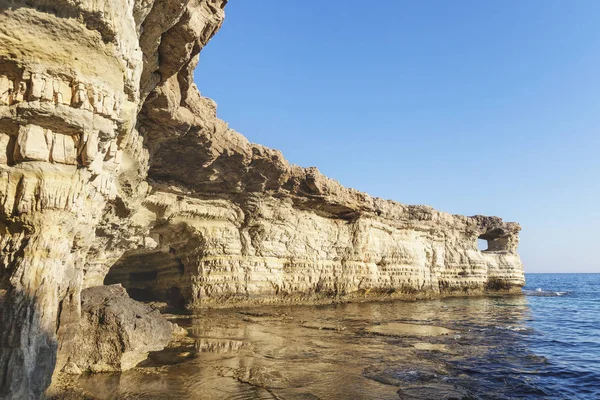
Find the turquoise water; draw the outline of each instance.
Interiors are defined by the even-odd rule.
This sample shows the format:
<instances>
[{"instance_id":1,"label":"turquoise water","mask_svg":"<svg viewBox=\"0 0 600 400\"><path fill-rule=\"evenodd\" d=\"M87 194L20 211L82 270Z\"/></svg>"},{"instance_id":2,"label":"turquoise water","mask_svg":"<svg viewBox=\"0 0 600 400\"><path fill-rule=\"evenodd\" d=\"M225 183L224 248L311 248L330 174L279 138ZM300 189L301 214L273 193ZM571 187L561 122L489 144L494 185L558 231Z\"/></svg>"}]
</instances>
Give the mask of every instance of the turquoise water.
<instances>
[{"instance_id":1,"label":"turquoise water","mask_svg":"<svg viewBox=\"0 0 600 400\"><path fill-rule=\"evenodd\" d=\"M107 399L443 399L600 399L600 274L529 274L523 295L455 298L412 302L401 301L339 304L320 306L276 306L228 310L208 310L195 315L176 317L175 321L188 329L190 336L182 345L153 354L139 368L120 374L83 375L76 383L90 398Z\"/></svg>"}]
</instances>

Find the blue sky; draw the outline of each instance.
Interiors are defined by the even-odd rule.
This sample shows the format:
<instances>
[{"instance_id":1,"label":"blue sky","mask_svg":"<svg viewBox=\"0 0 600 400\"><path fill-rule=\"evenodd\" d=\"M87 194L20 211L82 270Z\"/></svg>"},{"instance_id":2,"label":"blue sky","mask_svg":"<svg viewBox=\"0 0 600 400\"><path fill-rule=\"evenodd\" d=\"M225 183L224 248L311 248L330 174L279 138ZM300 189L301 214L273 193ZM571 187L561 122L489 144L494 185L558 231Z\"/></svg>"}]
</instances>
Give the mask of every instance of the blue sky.
<instances>
[{"instance_id":1,"label":"blue sky","mask_svg":"<svg viewBox=\"0 0 600 400\"><path fill-rule=\"evenodd\" d=\"M282 150L291 163L315 167L347 186L409 204L427 204L451 213L496 215L522 224L520 251L527 272L600 272L600 22L600 1L572 0L421 1L383 0L369 2L355 0L253 1L233 0L227 6L224 27L203 51L195 78L202 93L218 102L218 115L251 141Z\"/></svg>"}]
</instances>

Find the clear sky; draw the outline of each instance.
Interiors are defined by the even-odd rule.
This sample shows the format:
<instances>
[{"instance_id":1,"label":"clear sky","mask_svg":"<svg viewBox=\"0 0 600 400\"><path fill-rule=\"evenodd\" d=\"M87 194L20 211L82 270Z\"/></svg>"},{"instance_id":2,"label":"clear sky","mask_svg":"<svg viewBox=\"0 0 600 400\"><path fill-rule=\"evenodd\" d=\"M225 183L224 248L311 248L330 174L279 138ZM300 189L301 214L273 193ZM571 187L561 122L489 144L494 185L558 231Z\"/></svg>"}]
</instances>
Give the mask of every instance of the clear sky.
<instances>
[{"instance_id":1,"label":"clear sky","mask_svg":"<svg viewBox=\"0 0 600 400\"><path fill-rule=\"evenodd\" d=\"M451 213L496 215L522 224L520 251L527 272L600 272L600 0L436 0L328 0L259 0L231 0L227 6L224 26L202 53L195 80L202 93L218 102L218 115L251 141L281 150L291 163L315 167L347 186L409 204L427 204Z\"/></svg>"}]
</instances>

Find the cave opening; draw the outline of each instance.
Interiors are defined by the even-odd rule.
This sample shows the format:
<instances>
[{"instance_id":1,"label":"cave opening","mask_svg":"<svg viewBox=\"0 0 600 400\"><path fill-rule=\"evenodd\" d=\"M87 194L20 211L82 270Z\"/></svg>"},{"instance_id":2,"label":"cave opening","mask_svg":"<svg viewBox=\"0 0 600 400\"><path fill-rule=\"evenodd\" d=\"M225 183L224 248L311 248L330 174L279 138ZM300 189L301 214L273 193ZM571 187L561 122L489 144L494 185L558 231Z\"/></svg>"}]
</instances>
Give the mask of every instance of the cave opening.
<instances>
[{"instance_id":1,"label":"cave opening","mask_svg":"<svg viewBox=\"0 0 600 400\"><path fill-rule=\"evenodd\" d=\"M111 267L104 280L104 285L120 284L125 288L128 294L132 299L143 302L155 302L166 303L168 309L184 309L186 302L182 292L185 270L181 261L170 252L157 250L143 251L138 250L126 253Z\"/></svg>"}]
</instances>

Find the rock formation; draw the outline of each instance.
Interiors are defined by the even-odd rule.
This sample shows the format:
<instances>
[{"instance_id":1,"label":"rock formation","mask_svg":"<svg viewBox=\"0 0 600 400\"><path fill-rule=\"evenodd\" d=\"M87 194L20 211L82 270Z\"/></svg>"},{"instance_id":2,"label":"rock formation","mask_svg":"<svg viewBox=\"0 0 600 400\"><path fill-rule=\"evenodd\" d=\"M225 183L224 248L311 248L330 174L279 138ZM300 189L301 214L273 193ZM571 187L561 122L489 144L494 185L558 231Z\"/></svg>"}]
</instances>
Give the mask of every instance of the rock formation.
<instances>
[{"instance_id":1,"label":"rock formation","mask_svg":"<svg viewBox=\"0 0 600 400\"><path fill-rule=\"evenodd\" d=\"M0 398L39 398L49 384L54 371L68 370L90 361L76 360L74 349L82 344L78 332L95 321L81 304L82 289L121 282L134 298L167 301L173 306L195 306L284 301L320 301L382 295L409 298L478 293L488 290L510 291L521 287L525 279L517 250L519 226L494 217L450 215L425 206L407 206L342 187L313 168L305 169L288 164L280 152L250 143L216 116L216 103L202 96L192 80L199 53L222 24L226 0L0 0L0 293L6 292L0 302ZM489 251L478 251L477 238L488 239ZM142 354L156 346L150 343L135 349ZM119 361L110 368L130 366L135 362ZM121 353L111 353L107 358L121 360ZM107 297L91 296L91 302Z\"/></svg>"},{"instance_id":2,"label":"rock formation","mask_svg":"<svg viewBox=\"0 0 600 400\"><path fill-rule=\"evenodd\" d=\"M165 344L169 342L174 331L171 323L160 317L160 313L149 306L130 299L122 285L110 285L84 289L81 294L82 304L81 317L78 330L75 334L76 342L74 347L77 351L71 354L68 368L70 373L79 373L83 371L98 372L124 371L134 367L141 361L145 360L150 351L162 350Z\"/></svg>"}]
</instances>

